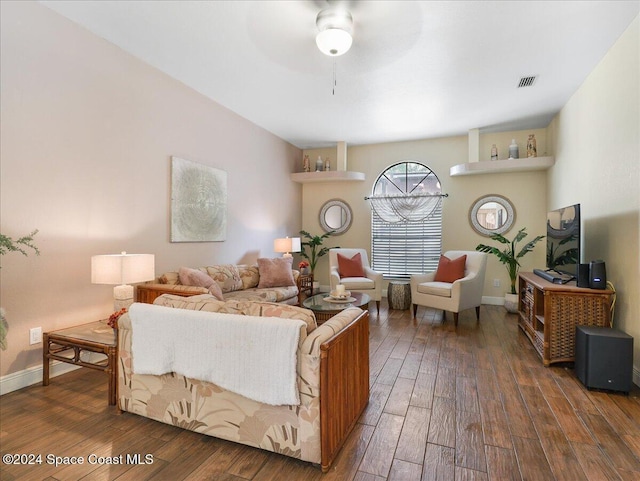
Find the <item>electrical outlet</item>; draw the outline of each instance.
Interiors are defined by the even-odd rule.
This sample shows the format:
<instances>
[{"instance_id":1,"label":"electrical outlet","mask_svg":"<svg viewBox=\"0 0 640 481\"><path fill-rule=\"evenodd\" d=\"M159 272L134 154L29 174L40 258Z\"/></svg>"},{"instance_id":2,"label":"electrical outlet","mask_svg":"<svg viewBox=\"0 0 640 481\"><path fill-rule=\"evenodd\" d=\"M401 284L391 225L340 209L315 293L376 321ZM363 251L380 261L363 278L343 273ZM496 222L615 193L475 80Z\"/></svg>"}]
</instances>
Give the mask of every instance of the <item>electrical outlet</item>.
<instances>
[{"instance_id":1,"label":"electrical outlet","mask_svg":"<svg viewBox=\"0 0 640 481\"><path fill-rule=\"evenodd\" d=\"M31 328L30 331L30 343L31 345L41 343L42 341L42 329L41 327L37 327L35 328Z\"/></svg>"},{"instance_id":2,"label":"electrical outlet","mask_svg":"<svg viewBox=\"0 0 640 481\"><path fill-rule=\"evenodd\" d=\"M500 287L500 279L494 279L493 282L493 286L496 287Z\"/></svg>"}]
</instances>

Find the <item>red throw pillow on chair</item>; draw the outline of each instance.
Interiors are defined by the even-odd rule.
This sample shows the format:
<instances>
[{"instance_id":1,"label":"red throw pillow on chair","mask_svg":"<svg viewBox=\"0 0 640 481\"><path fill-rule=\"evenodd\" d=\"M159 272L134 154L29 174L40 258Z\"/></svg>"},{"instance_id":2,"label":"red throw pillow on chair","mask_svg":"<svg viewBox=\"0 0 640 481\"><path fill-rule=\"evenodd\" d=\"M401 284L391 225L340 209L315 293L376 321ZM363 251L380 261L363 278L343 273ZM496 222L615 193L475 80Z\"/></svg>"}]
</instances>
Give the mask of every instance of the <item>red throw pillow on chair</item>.
<instances>
[{"instance_id":1,"label":"red throw pillow on chair","mask_svg":"<svg viewBox=\"0 0 640 481\"><path fill-rule=\"evenodd\" d=\"M344 256L337 252L338 268L340 277L366 277L362 263L361 254L357 253L351 258Z\"/></svg>"},{"instance_id":2,"label":"red throw pillow on chair","mask_svg":"<svg viewBox=\"0 0 640 481\"><path fill-rule=\"evenodd\" d=\"M465 269L467 254L453 260L452 260L443 255L440 258L434 281L452 283L457 280L463 278Z\"/></svg>"}]
</instances>

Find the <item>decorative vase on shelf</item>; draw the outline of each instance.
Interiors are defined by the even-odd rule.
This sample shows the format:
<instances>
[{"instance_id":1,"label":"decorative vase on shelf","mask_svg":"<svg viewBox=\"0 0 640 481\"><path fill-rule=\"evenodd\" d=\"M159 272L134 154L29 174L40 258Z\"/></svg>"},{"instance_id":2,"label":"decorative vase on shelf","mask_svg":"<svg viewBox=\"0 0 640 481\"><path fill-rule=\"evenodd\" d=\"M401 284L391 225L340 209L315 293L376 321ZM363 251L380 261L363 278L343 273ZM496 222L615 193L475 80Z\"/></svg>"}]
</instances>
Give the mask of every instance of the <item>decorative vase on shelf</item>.
<instances>
[{"instance_id":1,"label":"decorative vase on shelf","mask_svg":"<svg viewBox=\"0 0 640 481\"><path fill-rule=\"evenodd\" d=\"M324 170L326 171L330 171L330 161L328 157L327 157L324 164Z\"/></svg>"},{"instance_id":2,"label":"decorative vase on shelf","mask_svg":"<svg viewBox=\"0 0 640 481\"><path fill-rule=\"evenodd\" d=\"M528 158L533 157L537 157L537 153L536 140L534 134L530 134L528 138L527 145L527 156Z\"/></svg>"},{"instance_id":3,"label":"decorative vase on shelf","mask_svg":"<svg viewBox=\"0 0 640 481\"><path fill-rule=\"evenodd\" d=\"M512 139L511 143L509 146L509 159L518 159L519 157L519 151L518 146L514 139Z\"/></svg>"},{"instance_id":4,"label":"decorative vase on shelf","mask_svg":"<svg viewBox=\"0 0 640 481\"><path fill-rule=\"evenodd\" d=\"M316 167L315 171L318 172L319 172L323 171L324 167L324 163L320 155L318 158L316 161Z\"/></svg>"},{"instance_id":5,"label":"decorative vase on shelf","mask_svg":"<svg viewBox=\"0 0 640 481\"><path fill-rule=\"evenodd\" d=\"M497 149L496 144L493 144L491 150L491 160L498 160L498 153Z\"/></svg>"}]
</instances>

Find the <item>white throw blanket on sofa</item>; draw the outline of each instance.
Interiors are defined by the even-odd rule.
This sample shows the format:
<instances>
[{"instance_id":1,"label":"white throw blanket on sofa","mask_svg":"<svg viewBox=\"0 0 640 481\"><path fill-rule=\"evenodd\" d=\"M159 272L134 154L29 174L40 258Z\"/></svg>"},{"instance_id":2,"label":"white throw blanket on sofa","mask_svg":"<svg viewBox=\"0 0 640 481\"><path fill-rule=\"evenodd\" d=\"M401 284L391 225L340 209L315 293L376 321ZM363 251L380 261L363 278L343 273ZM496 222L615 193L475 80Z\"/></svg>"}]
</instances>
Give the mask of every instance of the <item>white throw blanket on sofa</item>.
<instances>
[{"instance_id":1,"label":"white throw blanket on sofa","mask_svg":"<svg viewBox=\"0 0 640 481\"><path fill-rule=\"evenodd\" d=\"M296 357L300 332L306 325L303 321L273 317L261 317L186 310L140 303L134 303L129 310L132 328L133 373L157 375L173 372L195 379L211 382L223 388L257 401L272 405L300 405L297 383Z\"/></svg>"}]
</instances>

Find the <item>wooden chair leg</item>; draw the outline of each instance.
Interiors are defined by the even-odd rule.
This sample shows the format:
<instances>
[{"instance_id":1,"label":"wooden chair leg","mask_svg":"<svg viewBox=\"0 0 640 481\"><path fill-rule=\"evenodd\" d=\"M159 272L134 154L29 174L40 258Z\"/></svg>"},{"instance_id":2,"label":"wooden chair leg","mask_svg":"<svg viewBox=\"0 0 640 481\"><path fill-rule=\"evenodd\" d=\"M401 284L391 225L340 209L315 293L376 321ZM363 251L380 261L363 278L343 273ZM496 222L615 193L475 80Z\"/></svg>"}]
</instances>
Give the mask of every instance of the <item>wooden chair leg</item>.
<instances>
[{"instance_id":1,"label":"wooden chair leg","mask_svg":"<svg viewBox=\"0 0 640 481\"><path fill-rule=\"evenodd\" d=\"M413 304L413 318L416 318L417 310L417 306L418 308L417 304Z\"/></svg>"},{"instance_id":2,"label":"wooden chair leg","mask_svg":"<svg viewBox=\"0 0 640 481\"><path fill-rule=\"evenodd\" d=\"M380 312L380 300L377 300L376 303L377 311L379 315Z\"/></svg>"},{"instance_id":3,"label":"wooden chair leg","mask_svg":"<svg viewBox=\"0 0 640 481\"><path fill-rule=\"evenodd\" d=\"M478 324L479 322L480 310L480 306L478 306L474 309L476 309L476 314Z\"/></svg>"},{"instance_id":4,"label":"wooden chair leg","mask_svg":"<svg viewBox=\"0 0 640 481\"><path fill-rule=\"evenodd\" d=\"M459 313L457 312L455 312L453 313L454 317L454 326L457 327L458 325L458 319Z\"/></svg>"}]
</instances>

